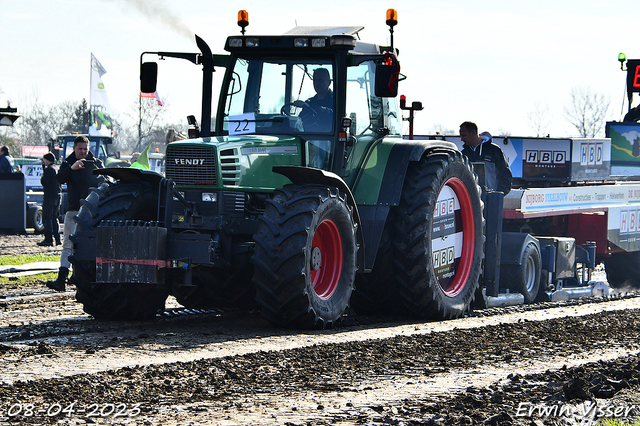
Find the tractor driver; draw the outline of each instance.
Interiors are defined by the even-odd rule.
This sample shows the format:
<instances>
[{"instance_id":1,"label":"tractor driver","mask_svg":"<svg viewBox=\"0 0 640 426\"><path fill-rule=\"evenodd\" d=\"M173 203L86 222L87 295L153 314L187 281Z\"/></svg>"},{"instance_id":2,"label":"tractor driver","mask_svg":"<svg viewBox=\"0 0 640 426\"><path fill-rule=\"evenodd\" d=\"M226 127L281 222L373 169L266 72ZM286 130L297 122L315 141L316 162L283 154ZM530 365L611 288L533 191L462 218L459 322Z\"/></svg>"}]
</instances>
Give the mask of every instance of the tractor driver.
<instances>
[{"instance_id":1,"label":"tractor driver","mask_svg":"<svg viewBox=\"0 0 640 426\"><path fill-rule=\"evenodd\" d=\"M313 84L316 94L305 102L298 100L294 101L292 105L304 109L300 114L306 131L331 131L332 127L333 117L334 98L332 90L329 87L331 83L331 78L329 72L326 68L316 68L313 73Z\"/></svg>"}]
</instances>

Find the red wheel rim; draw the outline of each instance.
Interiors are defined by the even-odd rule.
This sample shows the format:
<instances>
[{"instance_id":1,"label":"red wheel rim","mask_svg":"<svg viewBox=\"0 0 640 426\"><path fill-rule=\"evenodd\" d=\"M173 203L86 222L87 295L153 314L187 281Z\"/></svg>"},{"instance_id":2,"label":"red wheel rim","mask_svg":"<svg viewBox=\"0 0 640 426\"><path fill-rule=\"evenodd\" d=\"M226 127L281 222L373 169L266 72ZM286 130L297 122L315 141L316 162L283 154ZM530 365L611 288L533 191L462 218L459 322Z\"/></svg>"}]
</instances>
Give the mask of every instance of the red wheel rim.
<instances>
[{"instance_id":1,"label":"red wheel rim","mask_svg":"<svg viewBox=\"0 0 640 426\"><path fill-rule=\"evenodd\" d=\"M343 261L342 245L341 238L338 228L335 222L331 220L324 220L319 224L313 237L310 270L310 276L313 288L318 297L322 299L327 299L331 297L337 289L341 273Z\"/></svg>"},{"instance_id":2,"label":"red wheel rim","mask_svg":"<svg viewBox=\"0 0 640 426\"><path fill-rule=\"evenodd\" d=\"M444 184L454 192L460 207L460 224L462 231L462 237L461 254L452 279L445 284L438 279L438 283L445 294L450 297L454 297L461 293L465 286L469 278L473 261L475 245L475 224L473 212L473 208L469 194L463 182L458 178L451 178ZM432 251L433 249L433 239L432 241Z\"/></svg>"}]
</instances>

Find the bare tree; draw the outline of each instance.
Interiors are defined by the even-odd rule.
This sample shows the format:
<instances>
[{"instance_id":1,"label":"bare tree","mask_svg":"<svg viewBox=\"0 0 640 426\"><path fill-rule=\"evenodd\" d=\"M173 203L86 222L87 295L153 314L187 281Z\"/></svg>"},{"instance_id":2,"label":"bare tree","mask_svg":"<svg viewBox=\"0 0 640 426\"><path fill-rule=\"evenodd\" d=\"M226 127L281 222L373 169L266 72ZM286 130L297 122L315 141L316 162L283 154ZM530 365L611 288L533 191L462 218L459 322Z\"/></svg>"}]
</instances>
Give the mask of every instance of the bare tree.
<instances>
[{"instance_id":1,"label":"bare tree","mask_svg":"<svg viewBox=\"0 0 640 426\"><path fill-rule=\"evenodd\" d=\"M69 101L65 101L51 107L41 104L36 99L32 105L27 105L23 110L21 114L22 116L15 126L17 135L23 145L45 145L50 139L54 138L59 134L76 132L83 133L87 132L86 113L87 113L86 100L83 99L80 103Z\"/></svg>"},{"instance_id":2,"label":"bare tree","mask_svg":"<svg viewBox=\"0 0 640 426\"><path fill-rule=\"evenodd\" d=\"M550 124L551 116L549 110L548 104L542 104L538 100L534 104L535 109L527 114L527 118L529 123L530 128L534 131L536 137L541 137L545 135Z\"/></svg>"},{"instance_id":3,"label":"bare tree","mask_svg":"<svg viewBox=\"0 0 640 426\"><path fill-rule=\"evenodd\" d=\"M455 135L458 133L455 131L447 128L443 125L439 124L435 124L433 125L432 125L429 131L430 134L451 135Z\"/></svg>"},{"instance_id":4,"label":"bare tree","mask_svg":"<svg viewBox=\"0 0 640 426\"><path fill-rule=\"evenodd\" d=\"M128 122L136 124L133 126L122 126L123 131L115 143L122 149L130 149L135 151L139 151L145 148L148 143L153 142L158 138L160 133L162 133L160 140L164 140L164 134L166 134L166 125L164 119L167 113L168 104L165 102L164 106L159 106L156 100L151 98L137 98L125 115L129 118Z\"/></svg>"},{"instance_id":5,"label":"bare tree","mask_svg":"<svg viewBox=\"0 0 640 426\"><path fill-rule=\"evenodd\" d=\"M605 123L605 118L608 111L610 102L608 97L598 93L593 93L589 87L575 87L570 90L571 102L569 107L565 109L565 115L567 119L577 130L581 137L596 137L602 130Z\"/></svg>"},{"instance_id":6,"label":"bare tree","mask_svg":"<svg viewBox=\"0 0 640 426\"><path fill-rule=\"evenodd\" d=\"M511 132L510 131L503 128L498 128L495 135L493 136L504 137L509 137L511 136Z\"/></svg>"}]
</instances>

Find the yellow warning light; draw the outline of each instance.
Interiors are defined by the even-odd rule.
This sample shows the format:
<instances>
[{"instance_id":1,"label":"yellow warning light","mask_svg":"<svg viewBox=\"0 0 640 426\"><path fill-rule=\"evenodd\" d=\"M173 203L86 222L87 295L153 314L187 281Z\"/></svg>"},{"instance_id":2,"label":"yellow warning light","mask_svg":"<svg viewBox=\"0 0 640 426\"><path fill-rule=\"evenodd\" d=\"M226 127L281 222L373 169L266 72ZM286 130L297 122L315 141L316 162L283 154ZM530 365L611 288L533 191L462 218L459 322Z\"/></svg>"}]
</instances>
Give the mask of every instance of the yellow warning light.
<instances>
[{"instance_id":1,"label":"yellow warning light","mask_svg":"<svg viewBox=\"0 0 640 426\"><path fill-rule=\"evenodd\" d=\"M246 33L245 32L245 28L248 26L249 22L248 12L245 10L240 10L238 13L238 24L242 29L242 34Z\"/></svg>"},{"instance_id":2,"label":"yellow warning light","mask_svg":"<svg viewBox=\"0 0 640 426\"><path fill-rule=\"evenodd\" d=\"M394 9L388 9L386 15L386 24L392 27L396 25L398 23L397 18L397 11Z\"/></svg>"}]
</instances>

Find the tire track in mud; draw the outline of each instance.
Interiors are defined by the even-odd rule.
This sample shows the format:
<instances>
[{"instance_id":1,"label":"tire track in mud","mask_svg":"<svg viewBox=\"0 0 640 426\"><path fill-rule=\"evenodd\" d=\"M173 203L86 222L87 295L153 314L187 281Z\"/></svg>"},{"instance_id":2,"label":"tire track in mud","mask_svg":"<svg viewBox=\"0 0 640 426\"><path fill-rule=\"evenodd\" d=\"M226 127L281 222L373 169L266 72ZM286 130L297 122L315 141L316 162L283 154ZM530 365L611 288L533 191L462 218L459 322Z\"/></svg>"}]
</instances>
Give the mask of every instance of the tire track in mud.
<instances>
[{"instance_id":1,"label":"tire track in mud","mask_svg":"<svg viewBox=\"0 0 640 426\"><path fill-rule=\"evenodd\" d=\"M184 424L185 416L222 424L295 424L384 423L429 424L440 418L435 424L479 424L496 415L515 421L519 402L536 402L552 396L559 402L572 402L571 393L588 395L597 379L621 385L610 397L637 390L640 367L636 354L640 348L640 322L636 321L638 313L637 300L630 299L609 310L602 304L591 304L591 314L583 307L543 310L535 313L535 319L513 317L510 322L500 322L497 317L464 319L440 323L397 325L393 327L395 336L388 337L386 327L328 333L309 333L286 336L273 347L258 345L255 350L244 354L116 369L55 379L29 381L0 386L0 404L4 406L24 401L45 404L55 399L58 403L141 403L144 408L142 417L151 423ZM50 359L51 369L57 361L56 349L47 345L52 352L32 355ZM585 364L596 357L614 360L609 365L601 361L588 368ZM346 334L370 332L369 338L356 340ZM285 348L282 342L300 339L300 347ZM464 320L480 322L473 327L461 324ZM496 324L481 324L494 318ZM523 376L527 370L534 376ZM228 339L223 345L233 345Z\"/></svg>"}]
</instances>

